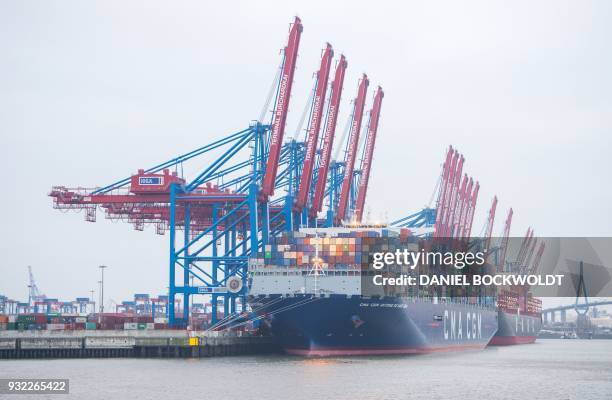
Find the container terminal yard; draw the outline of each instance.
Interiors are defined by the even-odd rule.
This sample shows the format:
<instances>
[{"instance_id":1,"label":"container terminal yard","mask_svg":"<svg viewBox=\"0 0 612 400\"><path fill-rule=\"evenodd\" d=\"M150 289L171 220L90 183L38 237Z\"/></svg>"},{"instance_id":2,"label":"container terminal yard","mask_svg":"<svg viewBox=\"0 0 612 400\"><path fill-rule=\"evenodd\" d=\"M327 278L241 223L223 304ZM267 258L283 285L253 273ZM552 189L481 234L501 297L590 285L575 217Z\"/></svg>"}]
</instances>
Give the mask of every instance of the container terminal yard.
<instances>
[{"instance_id":1,"label":"container terminal yard","mask_svg":"<svg viewBox=\"0 0 612 400\"><path fill-rule=\"evenodd\" d=\"M114 305L115 310L104 310L103 275L99 308L92 296L63 302L40 293L30 269L28 303L0 297L0 356L6 358L52 357L205 356L278 351L275 339L294 329L302 329L298 336L314 328L310 325L301 326L291 317L299 313L304 320L323 311L309 302L328 306L340 313L353 312L351 330L364 324L351 308L352 302L334 301L333 296L360 296L353 288L335 286L334 276L343 276L359 286L361 255L369 247L407 244L434 239L446 241L448 248L484 245L497 251L492 266L499 271L529 274L537 270L545 247L529 227L517 255L506 253L514 211L509 208L499 242L492 243L498 198L493 197L481 238L471 234L481 184L465 172L465 157L454 147L447 148L433 204L389 223L370 222L365 206L384 96L381 85L369 93L370 77L364 73L358 82L344 82L349 56L337 55L329 42L324 46L304 116L294 133L285 131L303 28L302 20L294 18L275 80L260 118L215 141L102 186L82 187L54 186L49 193L55 209L62 211L82 211L87 222L94 223L101 211L106 219L128 222L138 231L152 225L158 235L168 235L168 293L162 295L134 294L134 298ZM451 312L471 316L485 327L478 343L465 343L462 337L449 344L431 334L430 341L415 343L396 338L383 343L350 338L351 346L313 334L309 343L289 338L283 348L304 355L415 353L463 348L481 348L489 344L517 344L534 342L541 324L541 302L526 292L483 296L466 292L452 300ZM508 326L502 335L501 322L516 315L528 319L529 332L518 332ZM411 296L421 309L435 310L432 293L416 293ZM350 118L343 132L337 128L340 107L350 107ZM314 287L295 287L290 281L294 275L314 280ZM432 324L417 311L410 311L413 325ZM205 166L186 177L183 171L193 164ZM341 100L354 95L349 91L357 83L353 102ZM323 257L326 272L318 263Z\"/></svg>"}]
</instances>

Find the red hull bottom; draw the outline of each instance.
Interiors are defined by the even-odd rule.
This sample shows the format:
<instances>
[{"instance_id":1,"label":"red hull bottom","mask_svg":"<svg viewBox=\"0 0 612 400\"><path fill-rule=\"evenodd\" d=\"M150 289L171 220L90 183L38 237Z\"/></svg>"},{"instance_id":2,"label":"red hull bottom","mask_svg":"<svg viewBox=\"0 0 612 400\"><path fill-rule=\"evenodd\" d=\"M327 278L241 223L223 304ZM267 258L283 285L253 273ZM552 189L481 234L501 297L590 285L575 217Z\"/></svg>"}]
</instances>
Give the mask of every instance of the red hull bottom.
<instances>
[{"instance_id":1,"label":"red hull bottom","mask_svg":"<svg viewBox=\"0 0 612 400\"><path fill-rule=\"evenodd\" d=\"M373 348L369 349L365 348L325 348L303 349L285 349L287 354L308 357L323 357L346 356L382 355L394 355L417 354L422 354L468 350L480 350L486 347L475 343L474 345L460 345L440 347L422 348L393 348L379 349Z\"/></svg>"},{"instance_id":2,"label":"red hull bottom","mask_svg":"<svg viewBox=\"0 0 612 400\"><path fill-rule=\"evenodd\" d=\"M494 336L489 343L489 345L498 346L513 345L526 344L530 344L535 342L537 337L535 336Z\"/></svg>"}]
</instances>

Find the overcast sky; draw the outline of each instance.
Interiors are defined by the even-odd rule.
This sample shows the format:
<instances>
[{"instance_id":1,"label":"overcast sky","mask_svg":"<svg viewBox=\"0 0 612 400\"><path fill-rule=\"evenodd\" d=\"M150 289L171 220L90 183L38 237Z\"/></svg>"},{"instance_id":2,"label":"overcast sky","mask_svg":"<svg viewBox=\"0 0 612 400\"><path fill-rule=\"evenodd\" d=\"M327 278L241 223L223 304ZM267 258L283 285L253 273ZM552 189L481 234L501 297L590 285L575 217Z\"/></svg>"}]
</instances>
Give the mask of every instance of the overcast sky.
<instances>
[{"instance_id":1,"label":"overcast sky","mask_svg":"<svg viewBox=\"0 0 612 400\"><path fill-rule=\"evenodd\" d=\"M419 1L320 1L283 2L123 1L0 1L0 123L2 229L0 233L0 293L27 300L27 265L32 265L39 287L49 296L64 299L87 296L99 278L97 264L108 264L105 293L118 303L136 292L165 293L167 284L168 236L156 236L152 228L137 233L129 224L107 222L99 211L97 223L86 223L82 214L57 212L47 195L52 185L92 187L107 184L247 126L258 117L278 65L290 22L297 13L304 25L287 130L294 129L303 110L324 43L328 41L349 60L339 126L344 126L360 73L367 72L371 80L369 103L375 85L382 84L385 94L367 204L373 216L400 217L423 208L430 200L448 144L455 146L466 156L465 171L480 181L481 189L473 232L480 232L493 195L500 197L495 233L500 233L507 208L514 207L513 235L522 236L529 225L541 236L609 236L612 232L612 76L612 4L608 1Z\"/></svg>"}]
</instances>

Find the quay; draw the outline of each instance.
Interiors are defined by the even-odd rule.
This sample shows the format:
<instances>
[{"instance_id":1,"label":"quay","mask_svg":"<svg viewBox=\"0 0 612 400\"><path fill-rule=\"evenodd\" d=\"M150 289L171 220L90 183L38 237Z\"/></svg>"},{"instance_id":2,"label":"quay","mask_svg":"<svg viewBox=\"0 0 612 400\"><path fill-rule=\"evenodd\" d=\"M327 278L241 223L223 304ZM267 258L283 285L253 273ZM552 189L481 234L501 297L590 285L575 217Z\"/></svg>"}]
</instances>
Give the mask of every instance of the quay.
<instances>
[{"instance_id":1,"label":"quay","mask_svg":"<svg viewBox=\"0 0 612 400\"><path fill-rule=\"evenodd\" d=\"M85 358L195 358L277 353L281 351L271 337L217 332L190 332L178 330L134 331L74 331L68 332L32 331L0 331L0 359Z\"/></svg>"}]
</instances>

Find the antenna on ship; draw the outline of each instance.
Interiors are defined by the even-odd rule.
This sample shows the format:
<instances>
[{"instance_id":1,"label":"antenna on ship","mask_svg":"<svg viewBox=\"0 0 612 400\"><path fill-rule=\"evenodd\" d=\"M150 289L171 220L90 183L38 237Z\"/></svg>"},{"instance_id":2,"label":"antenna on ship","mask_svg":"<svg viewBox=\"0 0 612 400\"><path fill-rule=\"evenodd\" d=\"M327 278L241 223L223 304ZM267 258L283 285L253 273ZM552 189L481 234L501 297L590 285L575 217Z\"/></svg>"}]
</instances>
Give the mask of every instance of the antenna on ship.
<instances>
[{"instance_id":1,"label":"antenna on ship","mask_svg":"<svg viewBox=\"0 0 612 400\"><path fill-rule=\"evenodd\" d=\"M313 276L314 278L313 292L317 297L319 293L318 282L318 276L325 276L325 272L323 268L323 260L319 256L319 238L317 231L315 234L316 241L315 246L315 257L313 260L312 267L309 271L308 276Z\"/></svg>"}]
</instances>

